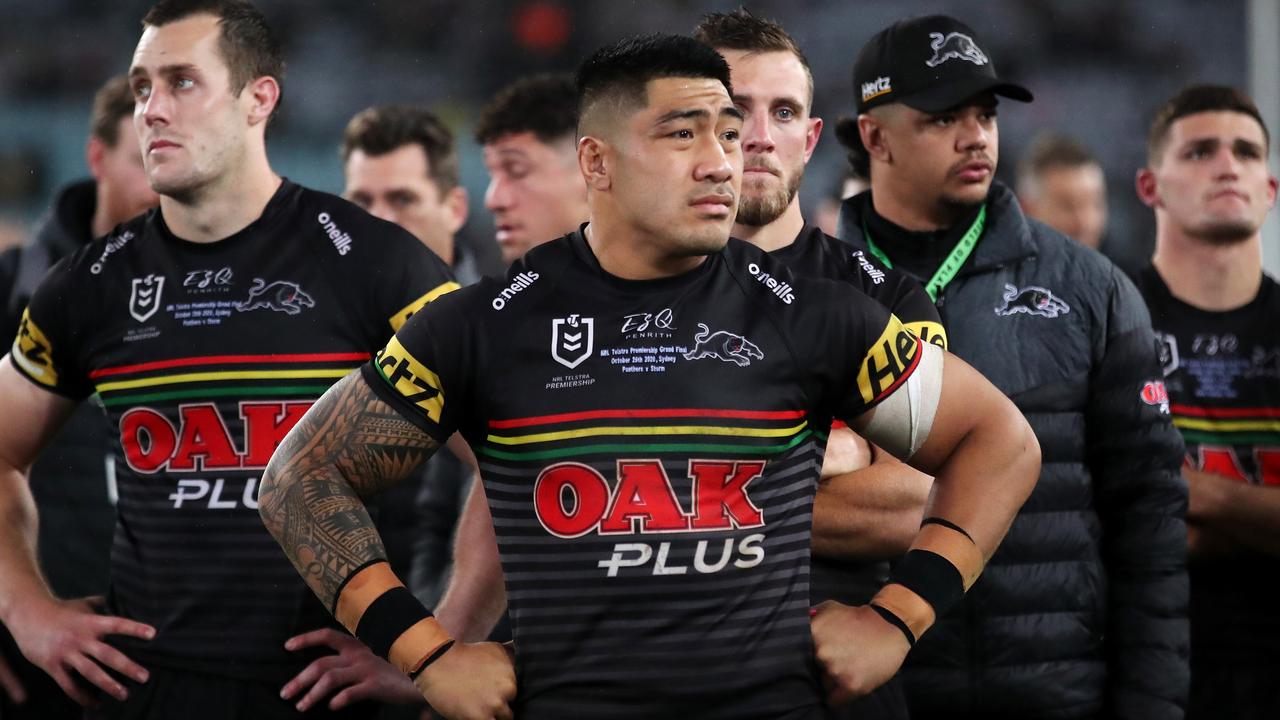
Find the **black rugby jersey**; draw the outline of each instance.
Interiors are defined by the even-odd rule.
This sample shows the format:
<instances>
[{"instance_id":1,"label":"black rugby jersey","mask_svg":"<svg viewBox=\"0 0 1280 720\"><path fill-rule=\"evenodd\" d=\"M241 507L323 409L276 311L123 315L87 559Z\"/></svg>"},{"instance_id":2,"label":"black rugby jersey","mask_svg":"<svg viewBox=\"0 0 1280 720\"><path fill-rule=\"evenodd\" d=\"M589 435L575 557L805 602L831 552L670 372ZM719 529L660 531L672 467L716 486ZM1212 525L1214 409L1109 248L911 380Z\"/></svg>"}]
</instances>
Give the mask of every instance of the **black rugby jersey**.
<instances>
[{"instance_id":1,"label":"black rugby jersey","mask_svg":"<svg viewBox=\"0 0 1280 720\"><path fill-rule=\"evenodd\" d=\"M833 417L852 419L877 403L912 373L921 354L920 341L886 310L847 284L797 278L783 264L737 239L688 274L648 281L627 281L604 273L580 232L531 250L502 281L493 278L442 299L414 317L362 373L373 390L440 442L459 429L477 451L503 562L520 682L515 714L522 718L821 718L822 696L809 627L808 565L812 500L822 458L823 436Z\"/></svg>"},{"instance_id":2,"label":"black rugby jersey","mask_svg":"<svg viewBox=\"0 0 1280 720\"><path fill-rule=\"evenodd\" d=\"M826 234L816 226L805 225L794 243L769 254L785 264L799 277L823 278L850 283L888 309L918 336L943 348L947 347L946 335L937 308L919 283L901 272L886 267L876 259L863 251Z\"/></svg>"},{"instance_id":3,"label":"black rugby jersey","mask_svg":"<svg viewBox=\"0 0 1280 720\"><path fill-rule=\"evenodd\" d=\"M1135 280L1151 312L1165 375L1163 388L1149 388L1143 395L1148 402L1168 402L1174 425L1181 431L1187 450L1187 463L1196 468L1255 485L1280 486L1280 334L1276 331L1280 310L1280 285L1265 274L1257 296L1243 307L1227 312L1207 312L1176 299L1153 266L1145 268ZM1244 551L1237 555L1197 559L1190 561L1192 649L1197 658L1273 661L1280 636L1280 614L1276 613L1274 600L1280 593L1280 559L1260 552Z\"/></svg>"},{"instance_id":4,"label":"black rugby jersey","mask_svg":"<svg viewBox=\"0 0 1280 720\"><path fill-rule=\"evenodd\" d=\"M259 218L236 235L205 245L173 237L158 209L129 222L55 266L32 298L10 357L20 372L43 388L76 399L99 392L123 458L117 469L119 501L111 564L111 612L154 625L159 632L152 642L119 641L141 663L193 665L217 674L255 678L295 672L303 659L282 649L288 636L333 622L261 523L256 500L259 476L283 436L332 383L368 359L417 308L456 287L446 266L406 231L371 216L342 199L284 181Z\"/></svg>"},{"instance_id":5,"label":"black rugby jersey","mask_svg":"<svg viewBox=\"0 0 1280 720\"><path fill-rule=\"evenodd\" d=\"M946 337L937 308L919 283L896 270L886 268L877 260L863 251L826 234L818 227L806 225L792 244L769 254L784 263L798 276L829 279L849 283L888 309L919 337L946 349ZM857 562L841 558L828 558L815 555L812 559L811 600L815 603L830 599L850 604L863 604L869 601L887 580L890 565L884 561Z\"/></svg>"}]
</instances>

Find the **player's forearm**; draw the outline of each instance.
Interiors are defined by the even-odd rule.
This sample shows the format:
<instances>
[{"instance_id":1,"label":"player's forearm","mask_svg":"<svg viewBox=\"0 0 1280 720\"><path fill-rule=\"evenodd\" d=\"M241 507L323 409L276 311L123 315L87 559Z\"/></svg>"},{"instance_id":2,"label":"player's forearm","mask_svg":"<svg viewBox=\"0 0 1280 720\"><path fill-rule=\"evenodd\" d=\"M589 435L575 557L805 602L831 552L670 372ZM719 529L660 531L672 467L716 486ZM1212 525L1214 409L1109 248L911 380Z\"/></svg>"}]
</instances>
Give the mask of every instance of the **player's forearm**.
<instances>
[{"instance_id":1,"label":"player's forearm","mask_svg":"<svg viewBox=\"0 0 1280 720\"><path fill-rule=\"evenodd\" d=\"M25 473L10 467L0 467L0 623L11 625L18 621L23 609L30 609L37 601L52 599L52 594L39 569L36 550L38 523L37 511Z\"/></svg>"},{"instance_id":2,"label":"player's forearm","mask_svg":"<svg viewBox=\"0 0 1280 720\"><path fill-rule=\"evenodd\" d=\"M306 582L327 607L334 607L339 589L354 572L376 560L385 559L384 547L362 499L411 474L436 447L424 434L375 397L362 379L353 374L343 379L319 399L282 442L264 473L258 506L265 524Z\"/></svg>"},{"instance_id":3,"label":"player's forearm","mask_svg":"<svg viewBox=\"0 0 1280 720\"><path fill-rule=\"evenodd\" d=\"M932 478L902 463L886 453L876 452L873 464L861 470L836 476L820 485L814 504L812 547L815 554L835 559L880 560L894 559L905 553L919 530L932 482Z\"/></svg>"},{"instance_id":4,"label":"player's forearm","mask_svg":"<svg viewBox=\"0 0 1280 720\"><path fill-rule=\"evenodd\" d=\"M979 421L966 435L940 469L935 479L934 496L924 515L941 517L965 529L986 559L990 558L1007 532L1016 514L1033 489L1040 470L1040 448L1032 430L1015 406L1002 397L987 413L978 414Z\"/></svg>"},{"instance_id":5,"label":"player's forearm","mask_svg":"<svg viewBox=\"0 0 1280 720\"><path fill-rule=\"evenodd\" d=\"M506 594L492 521L481 483L473 482L462 514L459 519L453 554L453 571L446 590L435 612L437 619L455 637L464 642L478 642L487 638L506 610Z\"/></svg>"},{"instance_id":6,"label":"player's forearm","mask_svg":"<svg viewBox=\"0 0 1280 720\"><path fill-rule=\"evenodd\" d=\"M1184 468L1183 473L1188 481L1190 492L1188 519L1229 538L1248 548L1274 555L1280 555L1280 488L1252 485L1202 471Z\"/></svg>"}]
</instances>

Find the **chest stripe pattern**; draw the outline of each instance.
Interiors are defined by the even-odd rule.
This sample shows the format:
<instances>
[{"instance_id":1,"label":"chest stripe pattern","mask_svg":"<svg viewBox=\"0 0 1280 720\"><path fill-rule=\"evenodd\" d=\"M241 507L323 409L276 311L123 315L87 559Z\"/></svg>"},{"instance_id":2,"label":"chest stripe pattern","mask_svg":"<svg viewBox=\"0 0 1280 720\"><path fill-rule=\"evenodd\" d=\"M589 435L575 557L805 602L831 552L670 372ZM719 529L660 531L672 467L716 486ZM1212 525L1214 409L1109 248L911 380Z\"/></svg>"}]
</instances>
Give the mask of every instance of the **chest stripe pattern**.
<instances>
[{"instance_id":1,"label":"chest stripe pattern","mask_svg":"<svg viewBox=\"0 0 1280 720\"><path fill-rule=\"evenodd\" d=\"M794 425L789 422L804 416L804 411L750 411L707 409L612 409L606 410L490 421L489 430L541 429L543 432L488 434L480 454L497 459L524 461L555 459L580 455L631 452L687 453L732 452L755 454L770 454L784 452L795 447L811 436L807 420ZM659 439L689 436L723 437L727 443L639 442L635 441L618 444L579 444L584 438L601 437L627 437ZM713 420L718 424L694 425L668 425L624 424L627 420L684 419L705 418ZM622 421L604 425L574 425L604 419ZM525 450L503 450L493 446L538 446ZM763 444L759 441L784 438L786 442Z\"/></svg>"},{"instance_id":2,"label":"chest stripe pattern","mask_svg":"<svg viewBox=\"0 0 1280 720\"><path fill-rule=\"evenodd\" d=\"M324 392L331 383L300 382L320 379L334 381L346 375L354 366L370 357L368 353L329 353L320 354L203 356L103 368L90 373L91 379L110 377L129 378L97 383L96 389L108 407L145 402L243 396L292 396L315 397ZM261 365L258 369L234 370L214 370L186 373L167 373L163 371L183 367L238 365ZM125 391L195 384L199 386L161 392L129 393ZM236 380L263 381L250 385L228 386L219 383ZM291 369L278 369L282 365L292 365Z\"/></svg>"}]
</instances>

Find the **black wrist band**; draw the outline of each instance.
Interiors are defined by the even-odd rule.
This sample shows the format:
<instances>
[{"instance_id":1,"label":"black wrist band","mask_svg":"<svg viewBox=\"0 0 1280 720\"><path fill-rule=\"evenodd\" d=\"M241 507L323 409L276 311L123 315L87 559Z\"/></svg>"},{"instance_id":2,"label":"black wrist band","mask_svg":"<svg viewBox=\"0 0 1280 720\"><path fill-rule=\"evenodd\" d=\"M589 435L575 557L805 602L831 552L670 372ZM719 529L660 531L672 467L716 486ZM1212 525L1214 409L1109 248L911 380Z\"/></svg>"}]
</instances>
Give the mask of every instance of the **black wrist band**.
<instances>
[{"instance_id":1,"label":"black wrist band","mask_svg":"<svg viewBox=\"0 0 1280 720\"><path fill-rule=\"evenodd\" d=\"M432 617L432 613L404 586L390 589L375 599L361 616L356 629L356 637L366 644L375 654L382 658L387 659L393 644L404 632L417 623L426 618Z\"/></svg>"},{"instance_id":2,"label":"black wrist band","mask_svg":"<svg viewBox=\"0 0 1280 720\"><path fill-rule=\"evenodd\" d=\"M915 593L932 606L936 616L940 618L963 598L965 591L963 577L958 568L945 557L928 550L915 549L908 552L894 567L890 575L889 582L902 585Z\"/></svg>"},{"instance_id":3,"label":"black wrist band","mask_svg":"<svg viewBox=\"0 0 1280 720\"><path fill-rule=\"evenodd\" d=\"M972 542L976 543L973 538L968 532L958 525L944 518L933 516L924 519L920 527L931 524L936 524L958 532L962 534Z\"/></svg>"},{"instance_id":4,"label":"black wrist band","mask_svg":"<svg viewBox=\"0 0 1280 720\"><path fill-rule=\"evenodd\" d=\"M903 633L911 647L915 647L916 639L913 633L907 624L895 614L887 609L874 603L870 603L870 607L885 620L896 627Z\"/></svg>"},{"instance_id":5,"label":"black wrist band","mask_svg":"<svg viewBox=\"0 0 1280 720\"><path fill-rule=\"evenodd\" d=\"M430 665L436 661L455 645L456 640L449 640L443 644L432 653L416 668L407 675L412 680L416 680L419 675Z\"/></svg>"}]
</instances>

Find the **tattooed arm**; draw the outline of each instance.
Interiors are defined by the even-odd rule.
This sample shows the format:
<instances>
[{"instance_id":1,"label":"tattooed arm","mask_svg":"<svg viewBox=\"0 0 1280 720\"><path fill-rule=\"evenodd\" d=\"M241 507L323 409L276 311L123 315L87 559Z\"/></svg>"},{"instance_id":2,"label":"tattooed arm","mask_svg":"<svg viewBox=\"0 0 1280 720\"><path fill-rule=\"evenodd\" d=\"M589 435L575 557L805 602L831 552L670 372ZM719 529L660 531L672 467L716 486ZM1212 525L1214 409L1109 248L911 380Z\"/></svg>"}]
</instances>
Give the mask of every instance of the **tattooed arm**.
<instances>
[{"instance_id":1,"label":"tattooed arm","mask_svg":"<svg viewBox=\"0 0 1280 720\"><path fill-rule=\"evenodd\" d=\"M258 504L265 524L309 586L328 607L338 611L338 596L345 580L371 563L385 559L385 550L362 499L411 475L440 445L388 404L379 399L357 371L341 380L322 396L281 443L264 474ZM506 649L491 642L454 646L418 675L415 684L432 706L449 718L511 718L508 703L515 695L514 667Z\"/></svg>"},{"instance_id":2,"label":"tattooed arm","mask_svg":"<svg viewBox=\"0 0 1280 720\"><path fill-rule=\"evenodd\" d=\"M322 396L288 435L274 455L264 475L259 498L260 513L266 525L309 586L329 608L333 608L340 585L353 571L369 562L385 558L385 549L362 500L409 476L437 450L439 444L375 395L357 372L341 380Z\"/></svg>"}]
</instances>

